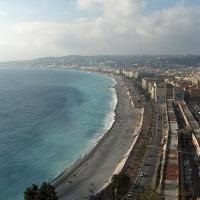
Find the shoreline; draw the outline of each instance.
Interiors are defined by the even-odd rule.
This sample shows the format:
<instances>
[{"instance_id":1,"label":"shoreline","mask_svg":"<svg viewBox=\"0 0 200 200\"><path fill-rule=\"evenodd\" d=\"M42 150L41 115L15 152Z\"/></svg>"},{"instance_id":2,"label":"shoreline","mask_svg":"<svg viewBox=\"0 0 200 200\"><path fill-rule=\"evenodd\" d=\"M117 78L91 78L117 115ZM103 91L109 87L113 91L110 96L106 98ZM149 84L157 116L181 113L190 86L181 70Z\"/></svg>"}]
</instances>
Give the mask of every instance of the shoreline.
<instances>
[{"instance_id":1,"label":"shoreline","mask_svg":"<svg viewBox=\"0 0 200 200\"><path fill-rule=\"evenodd\" d=\"M112 128L116 120L116 112L118 104L117 89L114 87L117 85L117 81L116 80L113 76L109 76L108 74L102 73L94 73L89 71L79 70L76 69L76 71L87 73L95 74L98 75L105 76L108 78L112 79L113 83L111 87L109 87L110 90L112 94L112 99L111 103L114 103L114 105L110 107L109 111L106 115L104 122L104 126L102 129L101 133L98 134L92 138L89 144L88 145L87 150L75 161L68 167L62 170L51 182L52 185L56 184L56 180L60 177L64 175L67 177L68 176L87 159L95 150L100 144L106 135ZM112 121L107 124L106 122L107 120L110 116L112 117ZM94 141L95 142L91 142L93 139Z\"/></svg>"},{"instance_id":2,"label":"shoreline","mask_svg":"<svg viewBox=\"0 0 200 200\"><path fill-rule=\"evenodd\" d=\"M110 129L101 137L93 148L83 158L78 160L71 168L64 171L57 177L54 179L53 184L57 192L60 199L65 200L69 199L78 200L85 199L85 195L88 197L91 191L95 193L99 191L100 188L107 183L110 178L115 170L117 166L127 152L131 145L133 141L133 133L135 128L139 126L140 122L139 116L141 112L141 109L133 107L128 97L122 77L115 76L117 83L115 86L115 88L118 100L117 104L115 108L115 120L112 125Z\"/></svg>"},{"instance_id":3,"label":"shoreline","mask_svg":"<svg viewBox=\"0 0 200 200\"><path fill-rule=\"evenodd\" d=\"M116 120L116 111L118 103L118 101L117 92L115 87L117 83L117 82L113 76L111 76L104 74L92 73L91 71L91 74L95 74L105 76L111 79L112 79L113 83L111 87L109 87L110 92L111 90L112 95L111 104L104 120L104 124L102 129L98 134L97 132L91 140L92 141L88 147L88 149L83 155L80 159L84 158L86 154L90 153L90 152L97 144L101 139L112 127Z\"/></svg>"}]
</instances>

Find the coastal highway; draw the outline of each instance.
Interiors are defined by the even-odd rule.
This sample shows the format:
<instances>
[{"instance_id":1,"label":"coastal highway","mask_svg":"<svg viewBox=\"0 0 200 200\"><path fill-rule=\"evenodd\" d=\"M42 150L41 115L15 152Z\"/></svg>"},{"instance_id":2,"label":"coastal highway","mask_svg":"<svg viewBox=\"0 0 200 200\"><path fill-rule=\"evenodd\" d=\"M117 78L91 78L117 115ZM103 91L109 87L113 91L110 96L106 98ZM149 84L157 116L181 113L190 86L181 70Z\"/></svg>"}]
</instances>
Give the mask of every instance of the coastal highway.
<instances>
[{"instance_id":1,"label":"coastal highway","mask_svg":"<svg viewBox=\"0 0 200 200\"><path fill-rule=\"evenodd\" d=\"M116 111L116 118L115 122L110 130L105 135L102 139L100 143L98 143L91 153L76 164L76 166L69 171L65 171L58 177L53 181L53 184L60 200L81 200L88 199L89 196L99 191L107 182L109 180L118 164L128 150L134 140L132 135L136 127L140 126L140 120L141 108L133 108L130 100L126 92L126 85L121 77L116 77L117 83L115 87L117 92L118 100Z\"/></svg>"},{"instance_id":2,"label":"coastal highway","mask_svg":"<svg viewBox=\"0 0 200 200\"><path fill-rule=\"evenodd\" d=\"M123 200L127 199L137 199L137 197L138 193L142 192L142 190L149 186L151 186L154 176L152 175L156 174L156 166L157 166L160 155L162 136L162 128L163 120L160 108L155 104L153 104L153 113L154 113L153 117L152 136L151 141L150 139L146 154L143 161L137 177L136 180L129 193L129 195L127 194L123 199Z\"/></svg>"},{"instance_id":3,"label":"coastal highway","mask_svg":"<svg viewBox=\"0 0 200 200\"><path fill-rule=\"evenodd\" d=\"M154 125L152 131L152 138L148 147L147 153L145 157L144 163L143 163L142 167L138 180L136 184L140 185L142 187L147 187L151 185L152 181L153 175L155 172L157 161L160 155L161 146L162 134L162 113L161 115L159 111L158 113L158 108L156 108L155 112Z\"/></svg>"}]
</instances>

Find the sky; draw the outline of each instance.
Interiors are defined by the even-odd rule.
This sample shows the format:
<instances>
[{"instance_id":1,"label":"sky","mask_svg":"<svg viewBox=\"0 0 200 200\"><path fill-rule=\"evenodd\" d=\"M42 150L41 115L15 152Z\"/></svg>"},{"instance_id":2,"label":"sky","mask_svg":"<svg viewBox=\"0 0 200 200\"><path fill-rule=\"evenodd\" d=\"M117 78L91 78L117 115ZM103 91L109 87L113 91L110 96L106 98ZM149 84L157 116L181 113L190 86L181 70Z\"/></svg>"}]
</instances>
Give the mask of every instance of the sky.
<instances>
[{"instance_id":1,"label":"sky","mask_svg":"<svg viewBox=\"0 0 200 200\"><path fill-rule=\"evenodd\" d=\"M99 55L114 54L129 55L148 54L152 55L159 54L200 54L200 0L55 0L0 0L0 61L22 60L48 56L81 55Z\"/></svg>"}]
</instances>

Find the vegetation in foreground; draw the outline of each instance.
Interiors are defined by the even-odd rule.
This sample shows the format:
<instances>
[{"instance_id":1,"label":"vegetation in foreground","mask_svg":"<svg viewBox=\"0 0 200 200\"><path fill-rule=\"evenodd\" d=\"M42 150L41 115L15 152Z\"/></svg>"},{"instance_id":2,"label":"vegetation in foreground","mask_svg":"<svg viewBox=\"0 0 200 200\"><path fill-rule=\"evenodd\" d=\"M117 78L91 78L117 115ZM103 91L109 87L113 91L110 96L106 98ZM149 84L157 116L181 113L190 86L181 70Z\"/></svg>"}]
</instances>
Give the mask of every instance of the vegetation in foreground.
<instances>
[{"instance_id":1,"label":"vegetation in foreground","mask_svg":"<svg viewBox=\"0 0 200 200\"><path fill-rule=\"evenodd\" d=\"M156 191L155 189L148 187L150 188L146 188L139 196L139 200L160 200L160 196L159 195Z\"/></svg>"},{"instance_id":2,"label":"vegetation in foreground","mask_svg":"<svg viewBox=\"0 0 200 200\"><path fill-rule=\"evenodd\" d=\"M103 191L101 193L90 197L90 200L119 200L128 192L130 185L130 178L127 174L120 172L122 173L116 174L118 175L113 175L112 180L108 187Z\"/></svg>"},{"instance_id":3,"label":"vegetation in foreground","mask_svg":"<svg viewBox=\"0 0 200 200\"><path fill-rule=\"evenodd\" d=\"M58 196L57 198L56 193L54 187L48 183L44 182L39 188L38 186L34 184L30 187L27 187L24 193L24 200L58 200Z\"/></svg>"}]
</instances>

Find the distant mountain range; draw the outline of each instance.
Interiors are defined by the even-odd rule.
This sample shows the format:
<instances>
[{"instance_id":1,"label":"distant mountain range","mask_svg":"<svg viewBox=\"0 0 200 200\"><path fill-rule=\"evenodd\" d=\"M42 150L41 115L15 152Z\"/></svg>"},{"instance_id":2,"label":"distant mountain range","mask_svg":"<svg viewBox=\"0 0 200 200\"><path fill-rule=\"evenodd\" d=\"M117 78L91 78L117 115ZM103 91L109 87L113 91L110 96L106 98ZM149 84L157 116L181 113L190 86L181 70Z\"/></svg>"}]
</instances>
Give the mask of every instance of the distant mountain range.
<instances>
[{"instance_id":1,"label":"distant mountain range","mask_svg":"<svg viewBox=\"0 0 200 200\"><path fill-rule=\"evenodd\" d=\"M92 66L96 66L103 67L101 66L116 67L122 67L145 66L163 67L184 66L191 66L195 67L200 66L200 55L184 55L186 56L180 55L154 55L156 56L150 55L113 55L86 56L74 55L68 55L70 56L56 57L47 57L29 60L24 61L2 62L1 61L0 66L19 66L26 67L24 66L40 67L44 66L53 67L69 67Z\"/></svg>"}]
</instances>

